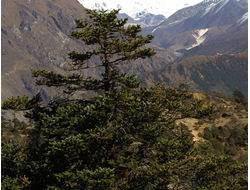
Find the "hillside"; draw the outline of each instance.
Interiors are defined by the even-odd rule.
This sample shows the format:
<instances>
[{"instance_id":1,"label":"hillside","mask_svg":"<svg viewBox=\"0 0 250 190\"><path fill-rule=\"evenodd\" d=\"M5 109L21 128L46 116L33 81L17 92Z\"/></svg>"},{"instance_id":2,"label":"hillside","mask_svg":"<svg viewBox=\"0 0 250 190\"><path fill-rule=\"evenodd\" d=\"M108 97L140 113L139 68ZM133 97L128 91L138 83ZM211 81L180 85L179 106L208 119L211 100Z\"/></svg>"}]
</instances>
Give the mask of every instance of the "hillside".
<instances>
[{"instance_id":1,"label":"hillside","mask_svg":"<svg viewBox=\"0 0 250 190\"><path fill-rule=\"evenodd\" d=\"M74 19L77 18L85 17L85 13L82 6L75 0L70 2L66 0L58 1L27 1L23 0L19 1L8 1L5 0L1 1L2 13L1 35L2 53L1 59L2 85L1 91L2 95L2 100L12 95L26 95L35 94L41 89L34 87L34 81L31 76L30 68L44 68L60 71L62 70L57 67L64 62L63 58L69 50L70 47L82 49L82 44L69 38L68 33L75 28ZM43 89L42 91L43 97L49 96L47 90Z\"/></svg>"},{"instance_id":2,"label":"hillside","mask_svg":"<svg viewBox=\"0 0 250 190\"><path fill-rule=\"evenodd\" d=\"M194 155L190 157L191 160L193 156L198 157L201 156L207 156L214 154L221 157L226 156L232 156L234 160L244 163L247 162L248 154L247 148L248 124L248 118L247 107L235 102L234 99L230 98L218 93L217 94L203 93L193 93L189 90L175 90L179 88L167 88L163 91L157 91L160 89L154 88L155 92L153 91L154 95L149 97L157 100L157 96L161 97L162 104L166 99L173 103L174 110L165 110L162 116L169 119L168 122L174 122L175 124L174 130L176 134L178 130L182 129L182 134L184 134L186 140L190 138L194 143L194 147L199 147ZM1 132L2 142L9 145L13 142L19 142L23 147L31 138L30 134L31 134L35 127L19 121L18 119L8 120L2 117L1 124ZM129 150L138 151L138 148L142 143L136 141L136 136L132 135L133 143L129 145ZM189 108L194 106L197 113L200 112L201 116L190 114L195 117L191 117L188 113ZM179 99L179 97L182 102L180 107L174 104L174 100ZM68 117L65 122L69 122L69 118L73 117L75 123L75 114ZM180 118L179 120L177 114L188 115ZM179 95L175 97L171 97L172 93ZM142 113L136 116L136 121ZM189 106L185 108L184 104L188 104ZM60 120L64 120L65 118L61 116ZM94 114L89 116L94 118ZM147 141L152 140L147 137ZM148 88L147 93L151 92ZM179 108L183 107L186 111ZM63 125L60 121L59 126ZM128 118L123 118L123 121ZM149 121L147 125L151 124ZM130 97L131 102L132 97Z\"/></svg>"},{"instance_id":3,"label":"hillside","mask_svg":"<svg viewBox=\"0 0 250 190\"><path fill-rule=\"evenodd\" d=\"M117 19L118 10L110 11L86 10L90 20L76 20L78 30L71 32L69 37L64 33L58 22L54 22L57 28L55 33L49 29L49 17L45 17L43 7L53 9L57 14L59 20L63 17L60 13L62 7L56 9L56 0L46 2L37 2L30 6L34 1L23 2L24 17L28 19L35 18L34 23L28 21L21 32L21 24L10 33L2 30L9 39L17 39L7 44L6 49L3 53L5 57L5 76L12 74L11 79L21 77L17 74L24 65L22 61L10 66L6 65L11 58L8 48L16 41L15 47L23 43L23 52L36 57L38 62L32 72L38 86L46 86L35 96L22 96L10 97L1 103L1 109L13 114L13 119L2 118L2 143L1 153L2 157L1 184L3 189L34 189L38 190L53 189L115 190L120 189L132 190L137 189L157 190L176 189L247 189L247 178L247 101L241 91L235 90L232 98L216 92L226 90L230 91L236 86L245 89L247 66L247 49L243 52L227 55L218 54L216 55L188 57L168 65L169 61L180 57L180 53L167 50L154 44L149 46L154 48L145 47L155 36L149 35L143 38L140 25L125 28L126 21ZM138 72L144 77L145 87L141 86L135 75L129 75ZM30 95L37 90L31 87L23 77L22 81ZM193 34L196 39L203 40L202 35L208 31L203 29ZM68 58L55 56L72 47ZM19 117L18 112L24 113L28 122ZM15 1L14 10L21 6ZM38 55L40 45L44 52ZM57 42L53 49L45 50L52 47L53 42ZM160 81L152 86L152 80ZM67 73L63 73L63 68L68 68ZM46 41L47 33L51 41ZM40 13L36 12L38 5ZM78 39L79 43L70 37ZM29 44L33 40L39 43L33 43ZM42 42L48 43L44 47ZM212 91L212 94L205 91ZM66 15L63 20L67 20ZM56 55L52 55L53 50Z\"/></svg>"},{"instance_id":4,"label":"hillside","mask_svg":"<svg viewBox=\"0 0 250 190\"><path fill-rule=\"evenodd\" d=\"M155 38L149 46L153 48L157 53L152 59L138 60L130 64L125 64L120 67L122 71L124 71L135 74L141 79L143 79L143 84L150 87L152 80L163 81L172 86L184 83L190 84L193 90L213 92L222 92L230 96L235 89L240 89L247 97L247 53L237 54L237 57L228 54L233 54L243 51L248 47L247 40L247 28L248 24L246 19L247 11L246 6L247 2L243 0L239 1L231 0L220 9L221 5L217 4L211 8L211 2L204 2L197 5L180 10L158 25L153 27L145 27L142 31L142 35L153 34ZM79 18L86 18L84 7L76 1L60 0L48 0L47 2L22 0L18 1L1 0L2 12L2 22L1 31L2 35L1 70L2 73L1 78L2 83L1 92L3 101L9 96L26 95L31 96L39 92L42 94L43 99L48 100L56 94L56 92L45 87L40 88L34 85L34 80L31 75L30 68L52 70L61 73L65 72L61 68L67 61L67 53L72 50L82 51L89 48L82 43L68 36L69 32L75 29L74 19ZM83 76L99 76L99 69L86 70L82 72ZM88 63L91 65L100 60L93 60ZM219 57L213 56L218 53L221 54L227 54ZM175 60L180 61L177 63L167 65Z\"/></svg>"},{"instance_id":5,"label":"hillside","mask_svg":"<svg viewBox=\"0 0 250 190\"><path fill-rule=\"evenodd\" d=\"M227 47L225 52L224 51L223 47L221 47L219 52L223 53L229 52L230 53L234 53L238 51L242 51L246 48L247 30L248 21L247 23L248 4L246 0L227 0L223 1L204 1L196 5L182 9L172 15L159 25L157 26L145 28L142 34L151 33L156 36L153 44L167 49L171 49L174 51L182 51L191 49L201 44L204 45L222 42L228 42L238 40L238 47L232 46L231 49ZM216 51L220 49L216 48Z\"/></svg>"},{"instance_id":6,"label":"hillside","mask_svg":"<svg viewBox=\"0 0 250 190\"><path fill-rule=\"evenodd\" d=\"M49 0L45 2L37 1L28 1L24 0L16 1L1 0L2 12L2 24L1 28L2 38L1 45L2 43L2 71L2 86L1 91L3 100L10 96L25 95L33 95L40 91L44 99L48 100L56 93L46 88L37 88L34 84L34 79L31 77L30 68L53 70L61 73L64 72L60 67L64 65L67 60L67 53L74 50L81 51L89 47L67 35L76 28L75 21L76 18L85 19L86 17L84 7L76 0L71 1L67 0L57 1L53 0ZM158 53L152 60L139 60L125 69L133 73L141 73L159 68L174 60L178 57L172 52L159 47L154 47ZM83 71L84 76L98 76L99 71L94 69L90 71ZM94 64L93 61L88 64Z\"/></svg>"},{"instance_id":7,"label":"hillside","mask_svg":"<svg viewBox=\"0 0 250 190\"><path fill-rule=\"evenodd\" d=\"M160 70L149 73L143 76L141 80L146 81L143 85L152 85L152 81L164 81L167 85L172 86L176 86L182 83L188 84L191 88L196 91L211 92L219 92L224 93L231 96L234 90L239 89L247 98L248 90L248 52L247 50L240 53L229 55L222 55L222 54L207 56L202 55L184 58L183 60L168 65L164 68Z\"/></svg>"}]
</instances>

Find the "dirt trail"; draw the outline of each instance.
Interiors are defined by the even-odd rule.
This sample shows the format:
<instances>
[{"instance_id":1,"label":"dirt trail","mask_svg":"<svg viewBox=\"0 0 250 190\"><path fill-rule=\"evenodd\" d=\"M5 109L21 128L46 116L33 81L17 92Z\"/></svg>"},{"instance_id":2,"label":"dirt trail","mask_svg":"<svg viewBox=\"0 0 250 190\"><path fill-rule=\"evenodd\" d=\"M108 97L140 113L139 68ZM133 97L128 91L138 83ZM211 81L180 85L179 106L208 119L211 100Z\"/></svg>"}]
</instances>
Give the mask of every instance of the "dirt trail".
<instances>
[{"instance_id":1,"label":"dirt trail","mask_svg":"<svg viewBox=\"0 0 250 190\"><path fill-rule=\"evenodd\" d=\"M233 118L232 117L226 118L222 118L222 117L218 119L216 119L211 121L211 124L209 121L202 124L198 124L199 120L194 118L187 118L179 120L176 122L177 126L180 122L181 123L188 127L191 132L194 136L193 140L197 142L198 141L203 141L205 140L201 137L199 137L199 134L202 134L205 128L212 126L218 127L227 125L228 123L232 121ZM235 117L238 121L236 122L242 125L247 125L249 119L245 118L240 119L239 116L235 116Z\"/></svg>"},{"instance_id":2,"label":"dirt trail","mask_svg":"<svg viewBox=\"0 0 250 190\"><path fill-rule=\"evenodd\" d=\"M181 119L176 122L177 125L181 123L188 127L191 132L194 136L193 140L197 142L198 141L204 141L204 138L200 137L199 134L203 134L204 129L208 127L214 126L216 127L225 126L229 123L235 120L239 126L246 126L248 123L248 116L247 112L242 110L241 112L235 110L235 105L229 104L225 101L220 105L226 109L222 112L217 114L221 114L219 118L212 120L200 121L199 123L199 120L194 118L187 118ZM195 99L203 99L205 96L201 93L194 93L193 95ZM231 112L232 114L233 115L226 117L222 117L222 114L229 112L227 113Z\"/></svg>"}]
</instances>

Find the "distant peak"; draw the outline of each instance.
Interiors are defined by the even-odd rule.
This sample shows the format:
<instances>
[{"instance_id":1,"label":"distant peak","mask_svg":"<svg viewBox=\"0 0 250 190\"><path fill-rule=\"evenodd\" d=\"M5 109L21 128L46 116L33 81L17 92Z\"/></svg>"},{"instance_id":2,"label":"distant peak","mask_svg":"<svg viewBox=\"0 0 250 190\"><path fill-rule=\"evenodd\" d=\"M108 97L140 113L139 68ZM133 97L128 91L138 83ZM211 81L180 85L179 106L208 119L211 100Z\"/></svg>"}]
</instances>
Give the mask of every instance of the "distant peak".
<instances>
[{"instance_id":1,"label":"distant peak","mask_svg":"<svg viewBox=\"0 0 250 190\"><path fill-rule=\"evenodd\" d=\"M203 0L202 3L218 3L219 1L223 1L221 0Z\"/></svg>"},{"instance_id":2,"label":"distant peak","mask_svg":"<svg viewBox=\"0 0 250 190\"><path fill-rule=\"evenodd\" d=\"M89 9L103 9L101 8L108 10L114 9L121 8L121 12L119 13L126 13L126 14L134 19L140 19L140 14L145 15L143 12L150 13L154 15L164 15L166 18L170 16L179 10L186 7L195 5L198 3L202 2L202 0L176 0L172 3L167 2L169 1L162 0L146 1L140 0L132 1L112 0L106 1L108 0L78 0L83 6Z\"/></svg>"}]
</instances>

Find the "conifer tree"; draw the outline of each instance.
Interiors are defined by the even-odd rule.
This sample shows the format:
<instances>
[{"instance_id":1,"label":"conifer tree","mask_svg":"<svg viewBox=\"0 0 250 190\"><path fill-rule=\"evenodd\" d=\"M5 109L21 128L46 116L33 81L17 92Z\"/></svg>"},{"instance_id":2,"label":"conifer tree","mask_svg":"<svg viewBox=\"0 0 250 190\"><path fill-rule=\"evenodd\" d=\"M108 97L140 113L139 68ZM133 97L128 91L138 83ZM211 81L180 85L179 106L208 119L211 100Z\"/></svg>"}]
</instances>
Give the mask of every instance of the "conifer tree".
<instances>
[{"instance_id":1,"label":"conifer tree","mask_svg":"<svg viewBox=\"0 0 250 190\"><path fill-rule=\"evenodd\" d=\"M245 97L242 92L237 89L237 91L236 89L233 93L233 97L237 103L239 103L245 106L247 105L247 101Z\"/></svg>"},{"instance_id":2,"label":"conifer tree","mask_svg":"<svg viewBox=\"0 0 250 190\"><path fill-rule=\"evenodd\" d=\"M125 26L128 20L127 18L123 19L118 19L117 16L120 10L115 10L108 12L104 10L101 11L85 9L89 16L90 21L87 19L84 20L76 19L77 30L71 32L69 35L84 42L87 46L91 46L92 49L82 52L73 51L67 54L72 62L70 62L70 70L77 71L77 73L65 75L57 74L51 71L39 70L32 70L34 77L42 76L42 80L37 80L38 85L56 86L65 87L65 93L71 94L76 91L85 90L95 90L102 89L105 91L110 91L118 86L138 87L139 83L134 78L134 76L129 76L126 74L120 74L117 66L122 63L127 63L132 60L140 58L144 59L148 57L151 57L157 53L151 48L146 48L142 49L141 47L149 43L153 40L154 36L152 35L143 36L138 34L141 30L140 25L134 25L126 27ZM79 70L93 68L97 68L99 67L103 68L101 76L101 79L95 79L90 77L86 78L79 74ZM89 66L87 61L95 57L97 61L94 66Z\"/></svg>"},{"instance_id":3,"label":"conifer tree","mask_svg":"<svg viewBox=\"0 0 250 190\"><path fill-rule=\"evenodd\" d=\"M168 87L160 83L148 89L144 88L133 90L139 83L133 75L120 74L118 66L122 62L154 56L155 52L150 48L139 48L148 43L154 38L150 35L146 37L137 34L141 31L140 25L125 27L127 19L117 19L118 9L110 12L104 11L86 10L90 16L90 20L76 20L78 31L73 31L70 35L83 41L94 49L81 53L74 51L68 54L73 61L71 65L71 70L89 69L87 61L95 56L99 57L99 62L94 66L103 68L101 79L85 78L78 72L62 75L51 71L41 70L32 70L34 77L39 77L36 84L51 87L64 87L64 93L71 96L75 92L85 90L95 90L102 89L104 93L89 100L79 99L58 98L44 105L39 94L30 99L26 97L13 97L3 102L2 109L27 110L26 116L33 121L33 132L30 136L26 146L22 146L14 141L2 143L2 165L6 166L2 169L2 183L6 189L34 189L38 190L53 189L73 189L96 190L101 189L137 190L194 189L208 189L219 181L221 190L223 187L223 181L227 180L226 188L236 187L245 188L246 180L242 177L235 174L246 172L240 167L229 159L207 158L195 159L194 144L191 134L187 127L182 125L176 125L176 120L188 117L205 117L215 111L213 105L203 105L203 101L195 101L191 92L187 89ZM224 168L226 161L232 163L229 171ZM228 179L222 178L226 171L227 176L234 175ZM210 171L209 175L204 175L205 168ZM211 167L216 165L216 169Z\"/></svg>"}]
</instances>

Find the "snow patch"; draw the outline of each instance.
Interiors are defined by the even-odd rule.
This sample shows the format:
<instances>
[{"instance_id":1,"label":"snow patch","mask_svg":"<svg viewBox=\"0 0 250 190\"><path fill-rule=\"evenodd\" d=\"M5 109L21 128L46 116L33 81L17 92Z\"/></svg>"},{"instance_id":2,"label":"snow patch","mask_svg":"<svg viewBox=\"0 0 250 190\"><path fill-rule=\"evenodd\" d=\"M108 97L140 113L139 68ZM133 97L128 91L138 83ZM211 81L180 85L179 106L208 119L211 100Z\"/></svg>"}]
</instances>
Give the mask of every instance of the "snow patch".
<instances>
[{"instance_id":1,"label":"snow patch","mask_svg":"<svg viewBox=\"0 0 250 190\"><path fill-rule=\"evenodd\" d=\"M218 8L214 14L218 13L229 1L230 0L222 0L217 4L221 3L220 7Z\"/></svg>"},{"instance_id":2,"label":"snow patch","mask_svg":"<svg viewBox=\"0 0 250 190\"><path fill-rule=\"evenodd\" d=\"M246 21L248 20L248 12L244 14L244 15L236 22L240 25Z\"/></svg>"},{"instance_id":3,"label":"snow patch","mask_svg":"<svg viewBox=\"0 0 250 190\"><path fill-rule=\"evenodd\" d=\"M201 17L205 16L206 14L210 12L210 10L214 8L216 5L215 3L211 3L206 9L204 13Z\"/></svg>"},{"instance_id":4,"label":"snow patch","mask_svg":"<svg viewBox=\"0 0 250 190\"><path fill-rule=\"evenodd\" d=\"M210 29L207 28L205 29L196 30L194 34L192 35L196 40L196 44L194 44L190 47L185 49L188 50L189 50L199 45L205 41L206 37L206 36L203 35Z\"/></svg>"},{"instance_id":5,"label":"snow patch","mask_svg":"<svg viewBox=\"0 0 250 190\"><path fill-rule=\"evenodd\" d=\"M162 28L166 28L173 25L183 21L184 20L188 18L188 17L181 19L168 24L167 25L159 26L152 30L151 33L154 33L157 29ZM164 21L164 20L163 19L163 21Z\"/></svg>"},{"instance_id":6,"label":"snow patch","mask_svg":"<svg viewBox=\"0 0 250 190\"><path fill-rule=\"evenodd\" d=\"M121 8L120 14L121 13L125 13L127 14L134 19L139 15L136 14L144 12L149 13L156 15L160 14L165 16L166 18L173 14L180 9L197 4L198 3L202 2L202 0L176 0L171 2L164 0L155 0L151 1L139 0L133 1L135 0L128 0L124 1L120 0L94 0L96 1L90 0L78 0L83 6L89 9L98 9L100 10L102 8L106 10L111 10L119 8Z\"/></svg>"}]
</instances>

